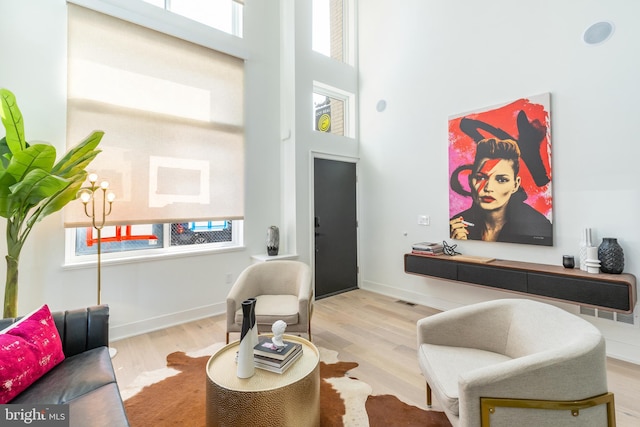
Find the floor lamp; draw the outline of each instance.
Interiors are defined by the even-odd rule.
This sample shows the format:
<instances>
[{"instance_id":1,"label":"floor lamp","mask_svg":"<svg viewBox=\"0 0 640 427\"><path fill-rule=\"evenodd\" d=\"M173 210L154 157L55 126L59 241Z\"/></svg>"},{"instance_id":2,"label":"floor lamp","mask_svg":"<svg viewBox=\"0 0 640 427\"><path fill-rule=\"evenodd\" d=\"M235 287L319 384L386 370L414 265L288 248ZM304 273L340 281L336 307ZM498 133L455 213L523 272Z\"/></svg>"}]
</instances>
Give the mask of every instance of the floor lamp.
<instances>
[{"instance_id":1,"label":"floor lamp","mask_svg":"<svg viewBox=\"0 0 640 427\"><path fill-rule=\"evenodd\" d=\"M111 191L107 192L109 185L108 181L104 180L98 185L98 176L94 173L88 175L90 186L81 188L78 195L84 206L84 212L92 220L92 226L97 232L97 304L101 305L101 232L105 225L106 217L111 213L112 205L116 195ZM102 192L101 203L98 199L98 210L96 213L96 191L100 195L100 191ZM114 357L118 351L114 348L109 348L110 356Z\"/></svg>"}]
</instances>

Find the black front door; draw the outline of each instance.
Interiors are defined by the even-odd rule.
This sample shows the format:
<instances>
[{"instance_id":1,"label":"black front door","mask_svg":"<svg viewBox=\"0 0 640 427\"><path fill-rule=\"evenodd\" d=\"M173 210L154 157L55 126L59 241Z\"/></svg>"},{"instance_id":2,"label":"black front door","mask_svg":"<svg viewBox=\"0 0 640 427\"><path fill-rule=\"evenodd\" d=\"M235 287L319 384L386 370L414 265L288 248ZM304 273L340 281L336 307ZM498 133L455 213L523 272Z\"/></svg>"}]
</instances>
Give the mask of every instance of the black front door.
<instances>
[{"instance_id":1,"label":"black front door","mask_svg":"<svg viewBox=\"0 0 640 427\"><path fill-rule=\"evenodd\" d=\"M315 227L315 282L316 298L320 298L357 288L357 222L356 199L356 163L316 158L314 158L314 205Z\"/></svg>"}]
</instances>

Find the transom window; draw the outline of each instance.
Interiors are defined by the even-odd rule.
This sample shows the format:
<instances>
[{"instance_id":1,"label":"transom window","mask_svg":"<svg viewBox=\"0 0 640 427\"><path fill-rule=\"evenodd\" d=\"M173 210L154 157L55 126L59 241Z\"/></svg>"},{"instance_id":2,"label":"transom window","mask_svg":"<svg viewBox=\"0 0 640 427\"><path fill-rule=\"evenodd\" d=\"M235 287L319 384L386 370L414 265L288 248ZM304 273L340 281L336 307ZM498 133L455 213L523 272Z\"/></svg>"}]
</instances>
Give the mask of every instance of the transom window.
<instances>
[{"instance_id":1,"label":"transom window","mask_svg":"<svg viewBox=\"0 0 640 427\"><path fill-rule=\"evenodd\" d=\"M241 1L231 0L142 0L145 2L201 23L211 27L239 37L243 37L243 6Z\"/></svg>"},{"instance_id":2,"label":"transom window","mask_svg":"<svg viewBox=\"0 0 640 427\"><path fill-rule=\"evenodd\" d=\"M315 81L314 86L313 100L314 122L314 130L321 132L350 137L354 137L354 130L351 124L354 122L352 107L354 98L354 94L343 91Z\"/></svg>"},{"instance_id":3,"label":"transom window","mask_svg":"<svg viewBox=\"0 0 640 427\"><path fill-rule=\"evenodd\" d=\"M313 0L313 5L312 46L313 50L330 58L353 65L353 56L352 49L353 43L350 43L352 37L351 24L351 18L354 14L349 12L352 6L352 2L348 0Z\"/></svg>"}]
</instances>

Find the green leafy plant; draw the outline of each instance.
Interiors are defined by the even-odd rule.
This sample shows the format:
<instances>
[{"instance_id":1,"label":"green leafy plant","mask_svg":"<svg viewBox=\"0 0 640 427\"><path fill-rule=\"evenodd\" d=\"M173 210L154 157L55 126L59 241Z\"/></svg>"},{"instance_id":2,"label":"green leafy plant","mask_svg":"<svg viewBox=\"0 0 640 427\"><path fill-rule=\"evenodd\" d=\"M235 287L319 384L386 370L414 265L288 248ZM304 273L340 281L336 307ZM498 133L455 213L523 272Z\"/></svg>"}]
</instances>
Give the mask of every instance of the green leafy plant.
<instances>
[{"instance_id":1,"label":"green leafy plant","mask_svg":"<svg viewBox=\"0 0 640 427\"><path fill-rule=\"evenodd\" d=\"M7 265L3 315L5 318L17 316L18 278L19 259L22 248L34 225L48 215L58 211L75 198L87 175L86 167L101 151L96 149L104 134L102 131L95 131L68 152L56 163L56 148L47 143L36 143L30 144L25 140L23 117L13 93L6 89L0 89L1 117L7 135L0 140L0 216L7 219L6 233L7 251L6 259Z\"/></svg>"}]
</instances>

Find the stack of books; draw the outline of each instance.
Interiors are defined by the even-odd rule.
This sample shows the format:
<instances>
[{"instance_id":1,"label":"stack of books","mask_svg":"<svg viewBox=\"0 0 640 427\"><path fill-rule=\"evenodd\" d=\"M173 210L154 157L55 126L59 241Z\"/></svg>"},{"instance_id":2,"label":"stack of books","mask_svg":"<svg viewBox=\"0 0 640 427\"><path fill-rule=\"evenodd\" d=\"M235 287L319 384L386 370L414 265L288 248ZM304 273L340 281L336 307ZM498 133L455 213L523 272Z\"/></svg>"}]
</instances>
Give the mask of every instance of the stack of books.
<instances>
[{"instance_id":1,"label":"stack of books","mask_svg":"<svg viewBox=\"0 0 640 427\"><path fill-rule=\"evenodd\" d=\"M259 342L254 348L254 363L256 368L262 369L277 373L284 373L302 354L302 344L284 340L284 347L276 347L272 342L270 337L259 337Z\"/></svg>"},{"instance_id":2,"label":"stack of books","mask_svg":"<svg viewBox=\"0 0 640 427\"><path fill-rule=\"evenodd\" d=\"M425 242L420 242L412 244L412 253L422 255L439 255L444 253L444 249L443 245L439 243Z\"/></svg>"}]
</instances>

